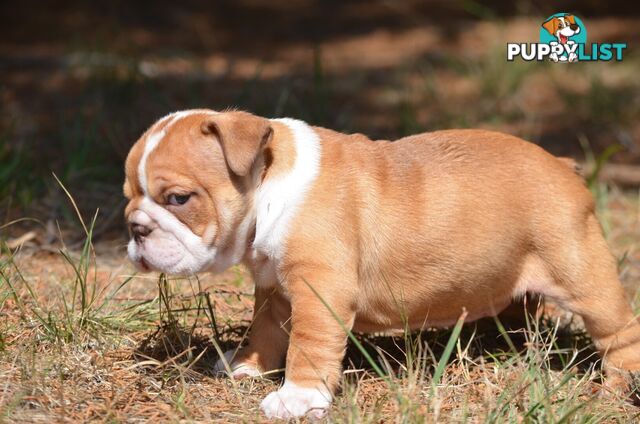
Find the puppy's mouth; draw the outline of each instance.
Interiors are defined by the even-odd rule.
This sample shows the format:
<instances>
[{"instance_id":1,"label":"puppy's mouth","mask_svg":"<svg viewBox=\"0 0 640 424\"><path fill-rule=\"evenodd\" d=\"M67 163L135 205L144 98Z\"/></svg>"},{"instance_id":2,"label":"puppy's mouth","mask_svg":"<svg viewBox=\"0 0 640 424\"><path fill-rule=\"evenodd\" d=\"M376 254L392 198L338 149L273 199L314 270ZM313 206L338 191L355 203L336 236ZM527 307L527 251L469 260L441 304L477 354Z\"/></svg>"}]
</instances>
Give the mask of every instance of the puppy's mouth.
<instances>
[{"instance_id":1,"label":"puppy's mouth","mask_svg":"<svg viewBox=\"0 0 640 424\"><path fill-rule=\"evenodd\" d=\"M137 270L145 273L150 272L154 270L152 266L150 265L148 261L146 261L142 255L139 256L134 258L130 256L129 259L133 264Z\"/></svg>"},{"instance_id":2,"label":"puppy's mouth","mask_svg":"<svg viewBox=\"0 0 640 424\"><path fill-rule=\"evenodd\" d=\"M144 273L145 272L150 272L151 270L151 268L144 258L145 257L140 257L139 262L138 260L138 265Z\"/></svg>"},{"instance_id":3,"label":"puppy's mouth","mask_svg":"<svg viewBox=\"0 0 640 424\"><path fill-rule=\"evenodd\" d=\"M128 257L131 262L137 270L145 273L150 272L155 270L151 263L145 259L144 254L141 250L141 246L133 239L131 239L127 247L128 252Z\"/></svg>"},{"instance_id":4,"label":"puppy's mouth","mask_svg":"<svg viewBox=\"0 0 640 424\"><path fill-rule=\"evenodd\" d=\"M564 34L559 34L559 36L561 44L566 44L568 40L568 36L562 35Z\"/></svg>"}]
</instances>

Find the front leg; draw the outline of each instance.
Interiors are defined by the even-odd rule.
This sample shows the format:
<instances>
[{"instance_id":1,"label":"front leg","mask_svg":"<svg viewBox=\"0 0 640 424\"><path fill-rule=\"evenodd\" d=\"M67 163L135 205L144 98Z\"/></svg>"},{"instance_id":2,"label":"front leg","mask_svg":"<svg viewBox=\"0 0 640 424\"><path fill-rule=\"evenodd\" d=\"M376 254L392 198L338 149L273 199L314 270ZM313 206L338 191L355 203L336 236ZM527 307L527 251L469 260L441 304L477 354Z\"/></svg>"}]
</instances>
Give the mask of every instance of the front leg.
<instances>
[{"instance_id":1,"label":"front leg","mask_svg":"<svg viewBox=\"0 0 640 424\"><path fill-rule=\"evenodd\" d=\"M289 318L291 314L291 308L288 300L274 287L261 287L257 286L255 290L255 304L252 322L247 345L239 349L235 349L225 352L223 360L219 359L215 366L215 370L219 372L226 372L231 371L232 378L255 377L283 367L289 339Z\"/></svg>"},{"instance_id":2,"label":"front leg","mask_svg":"<svg viewBox=\"0 0 640 424\"><path fill-rule=\"evenodd\" d=\"M290 298L292 307L290 342L287 354L285 377L285 382L279 390L271 393L261 402L261 408L268 418L277 418L286 419L303 416L310 412L317 417L323 416L329 407L335 390L340 382L342 360L345 353L347 337L347 331L351 329L355 316L355 305L354 298L350 293L349 281L345 281L345 277L329 271L320 273L316 269L315 273L303 273L288 279L284 284Z\"/></svg>"}]
</instances>

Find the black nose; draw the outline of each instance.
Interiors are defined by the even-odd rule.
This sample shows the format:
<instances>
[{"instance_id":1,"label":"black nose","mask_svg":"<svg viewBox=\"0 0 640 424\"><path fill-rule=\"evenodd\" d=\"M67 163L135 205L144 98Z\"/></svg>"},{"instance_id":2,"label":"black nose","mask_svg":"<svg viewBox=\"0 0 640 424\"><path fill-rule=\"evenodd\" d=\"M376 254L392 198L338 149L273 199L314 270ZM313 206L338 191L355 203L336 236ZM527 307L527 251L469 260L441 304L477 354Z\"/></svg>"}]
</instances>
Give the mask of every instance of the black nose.
<instances>
[{"instance_id":1,"label":"black nose","mask_svg":"<svg viewBox=\"0 0 640 424\"><path fill-rule=\"evenodd\" d=\"M146 236L151 232L150 228L143 225L137 224L136 225L135 223L130 225L131 232L135 241L137 242L141 242L145 236Z\"/></svg>"},{"instance_id":2,"label":"black nose","mask_svg":"<svg viewBox=\"0 0 640 424\"><path fill-rule=\"evenodd\" d=\"M576 24L571 24L570 26L571 30L576 31L580 30L579 29L579 26Z\"/></svg>"}]
</instances>

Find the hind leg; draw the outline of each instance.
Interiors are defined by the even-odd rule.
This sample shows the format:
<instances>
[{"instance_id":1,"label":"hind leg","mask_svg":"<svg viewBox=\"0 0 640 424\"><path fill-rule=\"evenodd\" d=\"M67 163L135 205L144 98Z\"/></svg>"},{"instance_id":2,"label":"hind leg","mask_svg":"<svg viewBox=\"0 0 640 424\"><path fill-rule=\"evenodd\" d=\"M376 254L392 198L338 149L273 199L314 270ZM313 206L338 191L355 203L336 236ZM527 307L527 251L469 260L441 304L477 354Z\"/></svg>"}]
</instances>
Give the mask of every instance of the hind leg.
<instances>
[{"instance_id":1,"label":"hind leg","mask_svg":"<svg viewBox=\"0 0 640 424\"><path fill-rule=\"evenodd\" d=\"M608 260L605 267L594 270L595 281L602 281L598 287L594 287L590 294L574 297L569 303L569 308L582 316L587 330L591 336L595 345L603 359L603 363L606 374L605 386L621 394L635 393L637 403L638 378L640 374L640 323L634 314L616 275L615 263ZM597 261L604 266L604 261Z\"/></svg>"},{"instance_id":2,"label":"hind leg","mask_svg":"<svg viewBox=\"0 0 640 424\"><path fill-rule=\"evenodd\" d=\"M582 316L586 327L604 361L604 367L608 376L607 386L628 386L630 382L625 371L640 371L640 322L633 312L623 288L618 279L616 262L610 253L595 216L590 215L586 223L586 232L584 238L573 243L564 241L561 247L556 246L556 258L548 258L553 277L556 283L552 290L557 300L571 311Z\"/></svg>"}]
</instances>

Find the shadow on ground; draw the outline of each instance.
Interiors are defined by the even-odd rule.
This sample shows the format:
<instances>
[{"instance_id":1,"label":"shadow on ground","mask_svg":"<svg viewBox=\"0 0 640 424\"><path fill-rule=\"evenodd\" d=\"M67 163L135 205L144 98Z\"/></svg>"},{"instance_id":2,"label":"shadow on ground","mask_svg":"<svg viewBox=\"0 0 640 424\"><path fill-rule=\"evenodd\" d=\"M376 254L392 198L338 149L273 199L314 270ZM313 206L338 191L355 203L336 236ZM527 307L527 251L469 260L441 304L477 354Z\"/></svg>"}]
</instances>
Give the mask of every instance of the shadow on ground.
<instances>
[{"instance_id":1,"label":"shadow on ground","mask_svg":"<svg viewBox=\"0 0 640 424\"><path fill-rule=\"evenodd\" d=\"M598 363L599 359L589 337L584 331L574 329L572 325L555 325L553 319L547 316L536 317L528 312L526 316L523 303L516 303L496 318L486 318L464 325L459 340L462 347L469 346L468 356L472 358L484 357L486 362L498 361L503 362L516 353L523 356L526 350L533 348L541 350L550 349L554 352L548 356L548 364L551 370L564 371L571 360L572 368L584 373ZM363 370L375 376L375 371L367 356L375 360L378 367L400 373L411 357L415 358L418 349L426 356L426 364L437 364L453 331L429 329L425 331L396 336L358 334L358 338L366 354L350 340L343 363L345 370ZM213 367L219 356L210 336L176 324L165 322L138 344L132 357L139 362L151 359L165 366L179 364L203 375L214 376ZM248 327L244 324L229 327L214 337L222 352L236 348L247 333ZM551 348L543 343L553 340ZM448 362L456 360L455 351ZM531 337L535 333L540 337Z\"/></svg>"}]
</instances>

